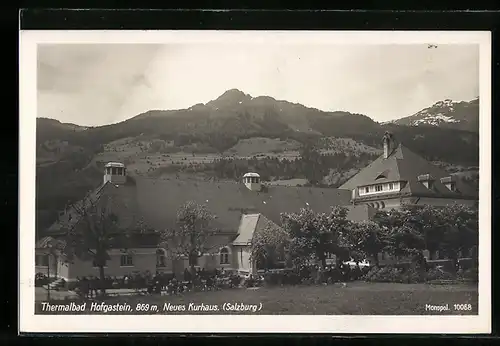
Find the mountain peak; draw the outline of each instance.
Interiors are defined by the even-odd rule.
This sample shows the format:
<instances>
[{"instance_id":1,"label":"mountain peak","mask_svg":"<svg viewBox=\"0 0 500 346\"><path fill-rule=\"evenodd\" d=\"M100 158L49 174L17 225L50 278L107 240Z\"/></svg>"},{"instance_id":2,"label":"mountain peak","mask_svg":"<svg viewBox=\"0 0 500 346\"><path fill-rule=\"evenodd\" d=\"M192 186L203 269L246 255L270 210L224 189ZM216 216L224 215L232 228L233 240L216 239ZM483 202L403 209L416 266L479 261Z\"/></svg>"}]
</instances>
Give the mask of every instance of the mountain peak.
<instances>
[{"instance_id":1,"label":"mountain peak","mask_svg":"<svg viewBox=\"0 0 500 346\"><path fill-rule=\"evenodd\" d=\"M248 95L238 89L234 88L226 91L220 96L219 95L218 99L230 97L244 97Z\"/></svg>"},{"instance_id":2,"label":"mountain peak","mask_svg":"<svg viewBox=\"0 0 500 346\"><path fill-rule=\"evenodd\" d=\"M398 125L419 126L421 125L445 127L459 129L476 132L479 130L478 124L479 114L479 101L477 98L470 101L455 102L450 99L446 99L435 103L431 106L420 111L410 116L392 122Z\"/></svg>"},{"instance_id":3,"label":"mountain peak","mask_svg":"<svg viewBox=\"0 0 500 346\"><path fill-rule=\"evenodd\" d=\"M211 101L206 104L209 106L219 109L219 108L235 106L236 105L241 104L246 101L253 99L251 96L237 89L230 89L225 92L216 99Z\"/></svg>"}]
</instances>

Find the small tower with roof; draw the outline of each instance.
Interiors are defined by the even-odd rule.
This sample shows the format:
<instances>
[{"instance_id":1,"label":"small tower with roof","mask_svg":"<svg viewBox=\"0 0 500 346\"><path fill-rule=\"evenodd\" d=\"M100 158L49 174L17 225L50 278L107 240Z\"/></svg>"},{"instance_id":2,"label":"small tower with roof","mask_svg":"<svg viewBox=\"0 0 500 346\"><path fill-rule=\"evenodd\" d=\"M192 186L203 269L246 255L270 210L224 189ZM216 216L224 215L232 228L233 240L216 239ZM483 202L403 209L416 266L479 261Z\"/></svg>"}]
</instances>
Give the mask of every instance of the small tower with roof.
<instances>
[{"instance_id":1,"label":"small tower with roof","mask_svg":"<svg viewBox=\"0 0 500 346\"><path fill-rule=\"evenodd\" d=\"M254 191L260 191L262 187L260 175L258 173L248 172L250 173L246 173L243 177L243 181L245 185L249 190Z\"/></svg>"},{"instance_id":2,"label":"small tower with roof","mask_svg":"<svg viewBox=\"0 0 500 346\"><path fill-rule=\"evenodd\" d=\"M114 162L110 162L105 165L104 174L104 179L103 183L106 184L104 183L110 182L114 184L125 184L127 176L126 175L126 168L124 164L122 163Z\"/></svg>"}]
</instances>

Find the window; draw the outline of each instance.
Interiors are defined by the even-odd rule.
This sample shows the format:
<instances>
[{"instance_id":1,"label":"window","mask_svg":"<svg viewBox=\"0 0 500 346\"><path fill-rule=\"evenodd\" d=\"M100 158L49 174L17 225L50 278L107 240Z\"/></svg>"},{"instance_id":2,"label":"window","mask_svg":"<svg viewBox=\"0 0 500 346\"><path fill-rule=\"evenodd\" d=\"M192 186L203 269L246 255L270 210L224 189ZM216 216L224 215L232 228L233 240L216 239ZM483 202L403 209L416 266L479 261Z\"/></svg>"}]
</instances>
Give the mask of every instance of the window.
<instances>
[{"instance_id":1,"label":"window","mask_svg":"<svg viewBox=\"0 0 500 346\"><path fill-rule=\"evenodd\" d=\"M382 185L376 185L375 187L375 191L378 192L382 191Z\"/></svg>"},{"instance_id":2,"label":"window","mask_svg":"<svg viewBox=\"0 0 500 346\"><path fill-rule=\"evenodd\" d=\"M365 187L365 193L369 193L369 187Z\"/></svg>"},{"instance_id":3,"label":"window","mask_svg":"<svg viewBox=\"0 0 500 346\"><path fill-rule=\"evenodd\" d=\"M227 248L222 248L220 252L220 264L229 264L229 252Z\"/></svg>"},{"instance_id":4,"label":"window","mask_svg":"<svg viewBox=\"0 0 500 346\"><path fill-rule=\"evenodd\" d=\"M35 258L35 266L48 266L48 255L36 255Z\"/></svg>"},{"instance_id":5,"label":"window","mask_svg":"<svg viewBox=\"0 0 500 346\"><path fill-rule=\"evenodd\" d=\"M120 266L124 267L128 267L133 266L133 259L131 255L122 255L120 261Z\"/></svg>"},{"instance_id":6,"label":"window","mask_svg":"<svg viewBox=\"0 0 500 346\"><path fill-rule=\"evenodd\" d=\"M394 188L394 184L393 183L389 183L389 190L393 190Z\"/></svg>"},{"instance_id":7,"label":"window","mask_svg":"<svg viewBox=\"0 0 500 346\"><path fill-rule=\"evenodd\" d=\"M165 253L163 250L159 249L156 252L156 267L166 267L166 260Z\"/></svg>"}]
</instances>

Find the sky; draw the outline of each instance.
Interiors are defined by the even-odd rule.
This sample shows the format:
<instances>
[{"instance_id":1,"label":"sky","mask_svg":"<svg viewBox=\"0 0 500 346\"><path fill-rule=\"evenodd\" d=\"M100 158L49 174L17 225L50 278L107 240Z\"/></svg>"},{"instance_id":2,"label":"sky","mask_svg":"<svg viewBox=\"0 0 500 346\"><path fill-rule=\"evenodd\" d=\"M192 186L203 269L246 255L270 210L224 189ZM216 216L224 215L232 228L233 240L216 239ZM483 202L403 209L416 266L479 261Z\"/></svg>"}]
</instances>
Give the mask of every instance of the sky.
<instances>
[{"instance_id":1,"label":"sky","mask_svg":"<svg viewBox=\"0 0 500 346\"><path fill-rule=\"evenodd\" d=\"M436 49L424 45L383 45L293 44L272 45L264 43L197 43L193 44L46 44L38 46L37 87L38 116L86 126L98 126L119 122L150 110L183 109L215 99L229 89L238 89L254 97L268 96L328 111L345 111L364 114L377 121L382 122L409 116L441 100L468 101L479 96L479 45L438 45Z\"/></svg>"}]
</instances>

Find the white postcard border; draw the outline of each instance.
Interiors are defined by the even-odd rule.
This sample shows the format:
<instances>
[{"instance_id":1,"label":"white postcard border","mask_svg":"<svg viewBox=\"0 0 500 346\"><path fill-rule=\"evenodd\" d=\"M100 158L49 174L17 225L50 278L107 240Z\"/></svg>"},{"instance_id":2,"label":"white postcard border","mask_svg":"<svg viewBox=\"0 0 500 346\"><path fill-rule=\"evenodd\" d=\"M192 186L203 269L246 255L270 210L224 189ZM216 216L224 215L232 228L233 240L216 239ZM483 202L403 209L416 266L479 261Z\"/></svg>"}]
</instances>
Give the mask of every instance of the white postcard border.
<instances>
[{"instance_id":1,"label":"white postcard border","mask_svg":"<svg viewBox=\"0 0 500 346\"><path fill-rule=\"evenodd\" d=\"M218 332L243 333L267 332L310 333L491 333L491 327L491 36L490 32L440 31L346 31L338 32L316 31L114 31L20 31L20 124L19 237L19 320L20 332L103 332L214 333ZM309 44L340 44L345 45L366 44L478 44L480 51L480 186L479 289L478 316L353 316L349 315L333 316L314 316L304 315L282 316L242 315L213 315L209 316L185 315L80 315L76 316L60 315L34 315L34 252L35 236L35 147L37 103L36 79L37 59L37 44L86 43L116 43L183 44L196 42L206 44L214 43Z\"/></svg>"}]
</instances>

